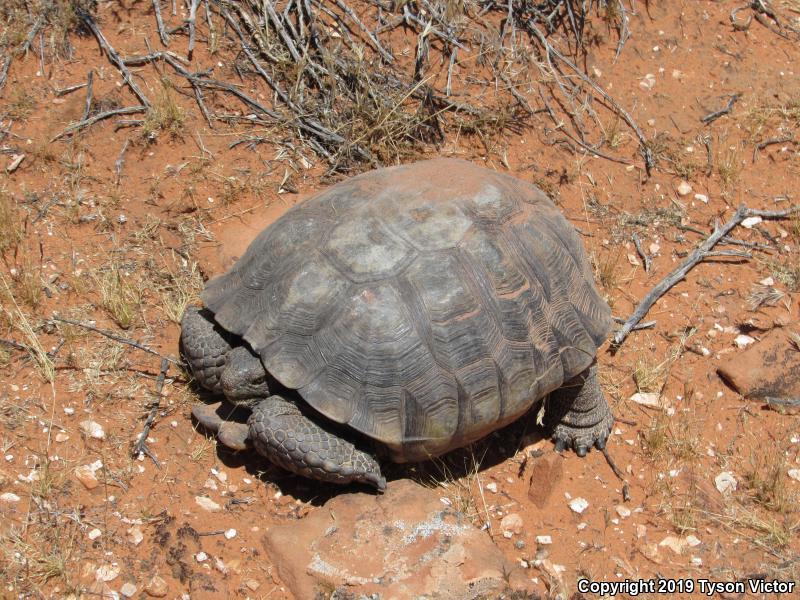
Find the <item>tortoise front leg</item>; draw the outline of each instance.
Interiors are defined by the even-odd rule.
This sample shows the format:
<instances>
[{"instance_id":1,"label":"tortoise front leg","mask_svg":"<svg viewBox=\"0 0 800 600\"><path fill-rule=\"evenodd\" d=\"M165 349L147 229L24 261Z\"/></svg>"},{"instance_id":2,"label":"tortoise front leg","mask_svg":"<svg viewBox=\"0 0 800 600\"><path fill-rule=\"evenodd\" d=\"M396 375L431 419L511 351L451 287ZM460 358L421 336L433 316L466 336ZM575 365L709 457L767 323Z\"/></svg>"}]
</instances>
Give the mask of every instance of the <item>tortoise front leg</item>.
<instances>
[{"instance_id":1,"label":"tortoise front leg","mask_svg":"<svg viewBox=\"0 0 800 600\"><path fill-rule=\"evenodd\" d=\"M359 450L351 443L325 430L304 415L295 404L277 396L272 396L256 404L249 419L250 439L257 451L282 468L309 478L341 484L357 481L370 484L382 492L387 484L377 462L371 455Z\"/></svg>"},{"instance_id":2,"label":"tortoise front leg","mask_svg":"<svg viewBox=\"0 0 800 600\"><path fill-rule=\"evenodd\" d=\"M605 447L614 420L609 407L597 380L597 366L594 362L590 367L550 394L546 401L545 412L545 423L554 430L552 436L555 442L555 449L559 452L567 448L573 448L579 456L584 456L593 445L601 450Z\"/></svg>"}]
</instances>

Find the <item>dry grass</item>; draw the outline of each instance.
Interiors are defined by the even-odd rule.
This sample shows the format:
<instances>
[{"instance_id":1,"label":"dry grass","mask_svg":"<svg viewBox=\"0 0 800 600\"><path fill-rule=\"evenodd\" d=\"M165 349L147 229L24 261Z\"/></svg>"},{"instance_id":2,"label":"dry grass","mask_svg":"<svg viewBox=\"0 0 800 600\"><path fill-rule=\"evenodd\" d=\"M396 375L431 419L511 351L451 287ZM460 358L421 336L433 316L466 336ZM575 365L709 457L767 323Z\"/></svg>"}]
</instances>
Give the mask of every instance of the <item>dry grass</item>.
<instances>
[{"instance_id":1,"label":"dry grass","mask_svg":"<svg viewBox=\"0 0 800 600\"><path fill-rule=\"evenodd\" d=\"M11 197L4 189L0 189L0 257L7 251L16 248L23 238L24 234L21 222L17 215L16 207Z\"/></svg>"},{"instance_id":2,"label":"dry grass","mask_svg":"<svg viewBox=\"0 0 800 600\"><path fill-rule=\"evenodd\" d=\"M767 263L775 280L785 285L789 292L796 292L800 291L800 256L795 255L787 255L783 261L770 261Z\"/></svg>"},{"instance_id":3,"label":"dry grass","mask_svg":"<svg viewBox=\"0 0 800 600\"><path fill-rule=\"evenodd\" d=\"M779 448L761 449L757 452L751 452L749 461L745 466L742 474L745 489L753 502L773 512L785 513L794 511L798 501L797 494L793 492L786 473L788 466L785 455Z\"/></svg>"},{"instance_id":4,"label":"dry grass","mask_svg":"<svg viewBox=\"0 0 800 600\"><path fill-rule=\"evenodd\" d=\"M142 136L148 140L155 140L160 131L167 134L172 138L177 138L181 136L185 127L185 113L175 100L173 87L170 81L164 78L161 83L161 87L152 105L147 112L141 130Z\"/></svg>"},{"instance_id":5,"label":"dry grass","mask_svg":"<svg viewBox=\"0 0 800 600\"><path fill-rule=\"evenodd\" d=\"M112 265L111 267L94 277L101 299L102 306L118 326L123 329L128 329L132 327L140 309L141 301L141 288L131 280L130 276L122 271L118 265Z\"/></svg>"},{"instance_id":6,"label":"dry grass","mask_svg":"<svg viewBox=\"0 0 800 600\"><path fill-rule=\"evenodd\" d=\"M717 159L717 171L722 185L726 190L730 190L739 180L741 173L741 159L738 149L734 146L730 146L718 154Z\"/></svg>"},{"instance_id":7,"label":"dry grass","mask_svg":"<svg viewBox=\"0 0 800 600\"><path fill-rule=\"evenodd\" d=\"M605 252L603 258L599 259L593 256L593 263L595 271L595 278L607 292L611 292L616 289L620 282L621 278L621 265L620 267L621 253Z\"/></svg>"},{"instance_id":8,"label":"dry grass","mask_svg":"<svg viewBox=\"0 0 800 600\"><path fill-rule=\"evenodd\" d=\"M36 363L43 378L50 383L54 380L55 372L52 360L42 346L36 333L27 317L20 307L5 276L0 272L0 300L0 308L10 324L22 334L29 349L29 353Z\"/></svg>"}]
</instances>

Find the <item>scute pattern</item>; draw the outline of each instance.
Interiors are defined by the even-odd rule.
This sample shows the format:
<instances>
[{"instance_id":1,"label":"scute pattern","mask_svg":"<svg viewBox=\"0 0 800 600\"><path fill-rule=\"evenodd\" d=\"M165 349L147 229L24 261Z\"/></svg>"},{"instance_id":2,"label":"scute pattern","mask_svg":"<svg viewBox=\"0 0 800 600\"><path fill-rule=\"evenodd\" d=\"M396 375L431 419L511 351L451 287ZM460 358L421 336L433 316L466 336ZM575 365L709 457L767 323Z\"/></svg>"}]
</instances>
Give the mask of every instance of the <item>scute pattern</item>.
<instances>
[{"instance_id":1,"label":"scute pattern","mask_svg":"<svg viewBox=\"0 0 800 600\"><path fill-rule=\"evenodd\" d=\"M454 159L439 159L367 173L345 181L297 206L261 234L230 273L210 282L202 298L224 329L242 336L259 353L271 374L326 416L386 443L396 460L420 460L468 443L519 417L532 403L588 367L610 328L610 310L597 293L580 241L573 229L540 189L519 180Z\"/></svg>"}]
</instances>

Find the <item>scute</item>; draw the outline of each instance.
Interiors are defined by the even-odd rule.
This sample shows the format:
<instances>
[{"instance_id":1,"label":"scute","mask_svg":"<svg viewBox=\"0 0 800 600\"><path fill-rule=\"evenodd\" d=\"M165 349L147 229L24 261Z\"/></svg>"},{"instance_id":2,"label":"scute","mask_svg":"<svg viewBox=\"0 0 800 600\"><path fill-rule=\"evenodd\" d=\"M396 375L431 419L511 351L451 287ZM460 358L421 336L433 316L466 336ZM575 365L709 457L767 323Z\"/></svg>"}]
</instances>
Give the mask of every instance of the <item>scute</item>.
<instances>
[{"instance_id":1,"label":"scute","mask_svg":"<svg viewBox=\"0 0 800 600\"><path fill-rule=\"evenodd\" d=\"M589 366L610 328L610 311L597 292L578 235L541 190L528 183L459 160L439 159L367 173L344 181L292 209L260 235L230 272L210 282L202 297L221 327L243 337L258 352L270 373L324 415L385 443L397 461L425 459L475 440L520 416L537 400Z\"/></svg>"}]
</instances>

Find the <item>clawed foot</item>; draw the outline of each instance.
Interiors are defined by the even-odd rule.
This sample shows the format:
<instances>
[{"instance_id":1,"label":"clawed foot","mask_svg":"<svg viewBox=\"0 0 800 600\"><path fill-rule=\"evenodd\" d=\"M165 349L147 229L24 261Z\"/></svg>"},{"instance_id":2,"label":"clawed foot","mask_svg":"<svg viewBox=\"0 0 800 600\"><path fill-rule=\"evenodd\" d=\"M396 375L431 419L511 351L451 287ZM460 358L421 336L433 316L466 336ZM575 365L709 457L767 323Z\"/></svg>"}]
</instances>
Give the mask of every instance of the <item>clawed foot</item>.
<instances>
[{"instance_id":1,"label":"clawed foot","mask_svg":"<svg viewBox=\"0 0 800 600\"><path fill-rule=\"evenodd\" d=\"M246 422L247 416L246 411L227 402L218 402L213 404L196 404L192 409L192 415L201 425L214 434L221 443L232 450L241 451L252 447L249 437L249 428Z\"/></svg>"},{"instance_id":2,"label":"clawed foot","mask_svg":"<svg viewBox=\"0 0 800 600\"><path fill-rule=\"evenodd\" d=\"M567 449L573 449L579 457L584 457L592 447L602 450L605 448L607 441L613 422L613 418L609 418L590 428L574 427L562 423L557 426L552 436L555 444L555 452L561 452Z\"/></svg>"},{"instance_id":3,"label":"clawed foot","mask_svg":"<svg viewBox=\"0 0 800 600\"><path fill-rule=\"evenodd\" d=\"M586 455L592 447L603 450L610 434L614 419L597 381L596 365L592 365L587 370L571 380L550 395L545 404L545 423L553 432L552 437L555 443L555 449L558 453L570 447L581 457Z\"/></svg>"}]
</instances>

